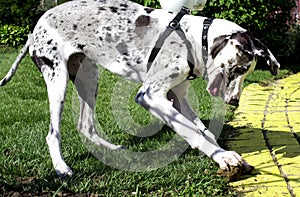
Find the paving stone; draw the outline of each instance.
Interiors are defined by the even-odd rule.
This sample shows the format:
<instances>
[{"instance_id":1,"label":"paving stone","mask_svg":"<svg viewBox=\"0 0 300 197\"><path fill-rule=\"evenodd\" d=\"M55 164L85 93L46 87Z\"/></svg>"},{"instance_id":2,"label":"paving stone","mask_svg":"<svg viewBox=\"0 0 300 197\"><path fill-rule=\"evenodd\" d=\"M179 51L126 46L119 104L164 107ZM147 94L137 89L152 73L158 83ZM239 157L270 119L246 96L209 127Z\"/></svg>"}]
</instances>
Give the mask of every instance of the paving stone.
<instances>
[{"instance_id":1,"label":"paving stone","mask_svg":"<svg viewBox=\"0 0 300 197\"><path fill-rule=\"evenodd\" d=\"M300 196L300 73L273 83L267 86L262 86L258 84L252 84L244 89L240 102L240 106L236 111L236 115L234 120L228 124L236 129L237 133L228 143L229 149L239 152L249 163L255 167L253 175L245 175L242 180L230 183L236 190L245 196L266 196L270 197L274 196Z\"/></svg>"}]
</instances>

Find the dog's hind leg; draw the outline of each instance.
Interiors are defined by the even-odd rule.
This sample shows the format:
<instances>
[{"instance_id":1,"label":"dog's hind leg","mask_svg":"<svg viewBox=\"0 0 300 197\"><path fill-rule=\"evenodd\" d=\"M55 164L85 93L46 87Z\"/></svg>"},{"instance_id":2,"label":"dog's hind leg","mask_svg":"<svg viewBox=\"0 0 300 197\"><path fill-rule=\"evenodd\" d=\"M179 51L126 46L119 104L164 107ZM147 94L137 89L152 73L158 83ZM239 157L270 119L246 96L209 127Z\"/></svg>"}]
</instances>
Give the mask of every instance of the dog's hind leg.
<instances>
[{"instance_id":1,"label":"dog's hind leg","mask_svg":"<svg viewBox=\"0 0 300 197\"><path fill-rule=\"evenodd\" d=\"M72 80L75 85L78 92L79 99L80 103L80 111L79 118L77 126L78 131L79 131L88 139L96 145L105 147L111 149L118 149L122 147L113 144L105 140L99 136L96 130L94 120L94 113L96 101L97 92L98 84L98 70L97 66L92 61L80 54L76 54L69 59L72 61L73 65L81 64L80 68L76 71L76 77L72 79Z\"/></svg>"},{"instance_id":2,"label":"dog's hind leg","mask_svg":"<svg viewBox=\"0 0 300 197\"><path fill-rule=\"evenodd\" d=\"M68 74L65 63L61 62L56 67L52 67L48 65L44 64L41 68L42 73L46 83L47 88L50 107L50 129L46 139L49 149L52 160L56 173L61 177L68 176L72 176L72 171L69 166L65 162L61 153L60 134L60 129L61 117L64 105L66 91L68 78ZM38 62L42 62L44 60L40 59L42 60Z\"/></svg>"}]
</instances>

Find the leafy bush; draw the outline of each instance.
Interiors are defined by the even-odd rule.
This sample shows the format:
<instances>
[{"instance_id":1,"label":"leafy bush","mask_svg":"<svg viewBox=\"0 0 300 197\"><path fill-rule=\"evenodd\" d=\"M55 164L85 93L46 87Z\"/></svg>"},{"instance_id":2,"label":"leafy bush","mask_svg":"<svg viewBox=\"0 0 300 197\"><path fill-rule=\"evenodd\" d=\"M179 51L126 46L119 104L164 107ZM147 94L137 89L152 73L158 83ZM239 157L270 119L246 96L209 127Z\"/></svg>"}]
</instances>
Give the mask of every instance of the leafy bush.
<instances>
[{"instance_id":1,"label":"leafy bush","mask_svg":"<svg viewBox=\"0 0 300 197\"><path fill-rule=\"evenodd\" d=\"M8 0L10 1L4 0L0 0L0 25L13 25L27 27L25 26L33 27L40 16L42 14L38 7L40 3L38 0Z\"/></svg>"},{"instance_id":2,"label":"leafy bush","mask_svg":"<svg viewBox=\"0 0 300 197\"><path fill-rule=\"evenodd\" d=\"M43 12L48 10L51 9L51 8L63 3L68 1L70 0L40 0L39 3L40 1L38 8L39 10L43 11Z\"/></svg>"},{"instance_id":3,"label":"leafy bush","mask_svg":"<svg viewBox=\"0 0 300 197\"><path fill-rule=\"evenodd\" d=\"M16 26L12 25L2 25L4 26L0 26L0 45L16 47L22 44L27 40L27 36L29 33L29 26L23 27Z\"/></svg>"},{"instance_id":4,"label":"leafy bush","mask_svg":"<svg viewBox=\"0 0 300 197\"><path fill-rule=\"evenodd\" d=\"M299 64L300 60L300 55L299 57L300 51L300 26L298 25L294 25L287 31L286 36L286 38L281 42L284 42L285 47L281 49L282 53L282 57L280 57L282 61L288 64Z\"/></svg>"},{"instance_id":5,"label":"leafy bush","mask_svg":"<svg viewBox=\"0 0 300 197\"><path fill-rule=\"evenodd\" d=\"M146 6L156 8L160 8L160 4L158 0L132 0L132 1L140 4Z\"/></svg>"}]
</instances>

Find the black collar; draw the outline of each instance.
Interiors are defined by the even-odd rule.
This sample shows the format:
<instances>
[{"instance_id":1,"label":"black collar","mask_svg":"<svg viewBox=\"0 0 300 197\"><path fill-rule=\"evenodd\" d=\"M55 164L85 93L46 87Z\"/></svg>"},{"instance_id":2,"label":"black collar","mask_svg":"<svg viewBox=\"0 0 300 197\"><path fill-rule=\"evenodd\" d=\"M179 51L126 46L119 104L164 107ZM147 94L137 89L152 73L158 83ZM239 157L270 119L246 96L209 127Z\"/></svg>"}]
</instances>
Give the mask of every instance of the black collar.
<instances>
[{"instance_id":1,"label":"black collar","mask_svg":"<svg viewBox=\"0 0 300 197\"><path fill-rule=\"evenodd\" d=\"M187 50L187 61L190 68L189 76L187 78L188 80L192 80L196 78L197 77L194 73L194 69L195 65L194 62L194 58L191 51L192 45L190 41L188 41L184 32L180 26L180 21L184 15L189 14L190 12L189 8L182 7L181 11L177 14L173 20L171 21L166 29L156 42L155 46L152 50L147 64L147 70L148 72L152 64L168 36L174 31L176 31L176 32L184 42L186 44Z\"/></svg>"}]
</instances>

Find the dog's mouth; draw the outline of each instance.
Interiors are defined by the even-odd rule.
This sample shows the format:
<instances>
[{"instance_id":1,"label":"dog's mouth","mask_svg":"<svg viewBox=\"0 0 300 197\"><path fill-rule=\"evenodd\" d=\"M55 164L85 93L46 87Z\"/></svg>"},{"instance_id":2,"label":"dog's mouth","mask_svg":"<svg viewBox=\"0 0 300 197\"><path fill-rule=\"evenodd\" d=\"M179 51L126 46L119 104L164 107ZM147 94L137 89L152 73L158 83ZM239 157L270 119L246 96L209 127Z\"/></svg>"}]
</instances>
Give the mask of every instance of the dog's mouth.
<instances>
[{"instance_id":1,"label":"dog's mouth","mask_svg":"<svg viewBox=\"0 0 300 197\"><path fill-rule=\"evenodd\" d=\"M207 89L209 93L210 94L215 97L220 96L221 84L222 86L223 78L223 74L221 73L219 73L215 78L211 84L209 85Z\"/></svg>"}]
</instances>

